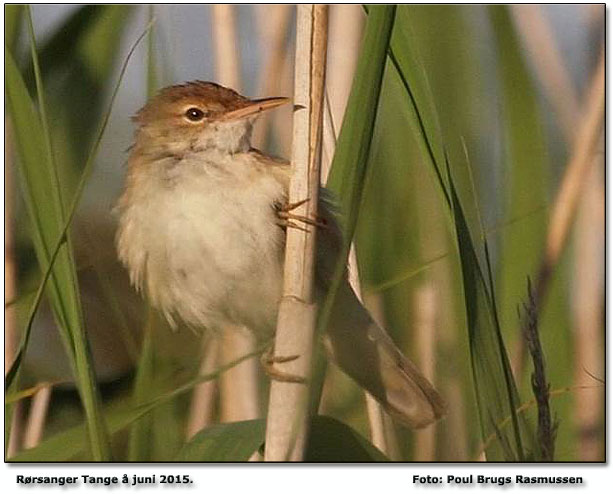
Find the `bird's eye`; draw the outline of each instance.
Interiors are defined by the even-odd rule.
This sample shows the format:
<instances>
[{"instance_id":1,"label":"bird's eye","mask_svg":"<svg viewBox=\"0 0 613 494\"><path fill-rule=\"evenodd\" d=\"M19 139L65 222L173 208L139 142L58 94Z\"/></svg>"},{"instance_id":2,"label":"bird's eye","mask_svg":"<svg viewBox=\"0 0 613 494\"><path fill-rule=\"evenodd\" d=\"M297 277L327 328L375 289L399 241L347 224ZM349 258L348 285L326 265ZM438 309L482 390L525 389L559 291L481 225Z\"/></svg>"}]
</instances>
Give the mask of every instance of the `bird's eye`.
<instances>
[{"instance_id":1,"label":"bird's eye","mask_svg":"<svg viewBox=\"0 0 613 494\"><path fill-rule=\"evenodd\" d=\"M191 107L186 111L185 115L187 119L193 122L197 122L202 120L206 115L204 111L196 107Z\"/></svg>"}]
</instances>

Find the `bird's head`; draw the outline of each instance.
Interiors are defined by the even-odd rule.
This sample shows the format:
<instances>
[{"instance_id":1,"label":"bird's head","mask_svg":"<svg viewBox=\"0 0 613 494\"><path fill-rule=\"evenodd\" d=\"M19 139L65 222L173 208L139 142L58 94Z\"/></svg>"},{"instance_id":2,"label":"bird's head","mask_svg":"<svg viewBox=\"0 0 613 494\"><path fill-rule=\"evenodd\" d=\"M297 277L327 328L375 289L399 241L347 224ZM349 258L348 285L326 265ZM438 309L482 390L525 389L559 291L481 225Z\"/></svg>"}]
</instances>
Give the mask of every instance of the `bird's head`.
<instances>
[{"instance_id":1,"label":"bird's head","mask_svg":"<svg viewBox=\"0 0 613 494\"><path fill-rule=\"evenodd\" d=\"M168 152L184 153L188 151L204 151L208 149L216 149L223 152L235 153L249 148L252 124L256 117L263 112L290 102L286 97L275 97L259 99L249 99L228 88L209 82L195 81L165 88L149 101L132 119L140 125L136 135L137 146L149 148L152 152L156 149Z\"/></svg>"}]
</instances>

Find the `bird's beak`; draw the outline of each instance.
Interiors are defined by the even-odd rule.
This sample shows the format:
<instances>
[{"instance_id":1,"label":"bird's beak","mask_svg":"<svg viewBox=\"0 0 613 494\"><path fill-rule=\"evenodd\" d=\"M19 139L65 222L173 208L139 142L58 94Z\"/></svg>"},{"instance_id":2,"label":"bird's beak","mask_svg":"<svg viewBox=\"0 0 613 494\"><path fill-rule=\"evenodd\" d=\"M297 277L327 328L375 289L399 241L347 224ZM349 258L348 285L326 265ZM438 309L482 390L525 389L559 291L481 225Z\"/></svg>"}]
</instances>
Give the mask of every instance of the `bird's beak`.
<instances>
[{"instance_id":1,"label":"bird's beak","mask_svg":"<svg viewBox=\"0 0 613 494\"><path fill-rule=\"evenodd\" d=\"M222 120L237 120L252 116L288 103L292 100L290 98L282 97L273 97L269 98L266 98L249 101L245 106L236 110L233 110L223 115Z\"/></svg>"}]
</instances>

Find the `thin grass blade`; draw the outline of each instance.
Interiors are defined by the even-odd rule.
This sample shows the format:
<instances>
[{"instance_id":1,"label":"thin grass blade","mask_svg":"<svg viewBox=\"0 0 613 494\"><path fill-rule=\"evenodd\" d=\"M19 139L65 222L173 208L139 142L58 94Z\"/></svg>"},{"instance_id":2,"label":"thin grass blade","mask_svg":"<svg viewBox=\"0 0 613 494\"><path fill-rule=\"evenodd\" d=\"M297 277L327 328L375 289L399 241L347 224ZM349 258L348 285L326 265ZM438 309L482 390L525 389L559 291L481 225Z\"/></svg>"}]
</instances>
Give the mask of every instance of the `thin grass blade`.
<instances>
[{"instance_id":1,"label":"thin grass blade","mask_svg":"<svg viewBox=\"0 0 613 494\"><path fill-rule=\"evenodd\" d=\"M145 30L133 45L126 58L122 67L107 110L102 121L95 140L84 166L83 171L61 232L57 239L47 268L36 291L36 295L32 304L24 333L16 357L5 379L5 390L10 387L19 368L29 341L33 320L41 301L46 286L51 276L55 261L59 254L72 222L98 152L101 141L107 126L114 103L130 59L139 43L145 36L153 24L149 24ZM40 139L40 132L34 132L32 144L25 147L24 151L27 155L27 159L36 162L36 149L42 149L41 144L35 141ZM15 69L18 78L20 77L13 59L7 59L7 63L12 63L10 70L7 65L7 71ZM36 122L32 120L34 113L25 119L24 125L29 125L29 121L36 126ZM28 111L27 104L26 108L16 107L21 111ZM22 90L26 89L21 78ZM26 114L21 112L20 116ZM7 88L9 84L7 80Z\"/></svg>"},{"instance_id":2,"label":"thin grass blade","mask_svg":"<svg viewBox=\"0 0 613 494\"><path fill-rule=\"evenodd\" d=\"M65 234L61 234L65 216L57 174L51 154L50 137L34 107L22 78L10 53L5 49L6 65L6 87L8 104L14 127L25 203L33 225L33 238L38 260L43 272L51 267L52 247L57 238L65 238ZM110 454L104 428L99 412L99 404L89 349L84 331L77 278L70 243L66 242L58 251L56 265L52 272L49 293L54 313L70 358L83 400L93 452L96 459L107 459ZM39 77L37 77L39 95L44 94ZM36 60L35 48L32 54Z\"/></svg>"}]
</instances>

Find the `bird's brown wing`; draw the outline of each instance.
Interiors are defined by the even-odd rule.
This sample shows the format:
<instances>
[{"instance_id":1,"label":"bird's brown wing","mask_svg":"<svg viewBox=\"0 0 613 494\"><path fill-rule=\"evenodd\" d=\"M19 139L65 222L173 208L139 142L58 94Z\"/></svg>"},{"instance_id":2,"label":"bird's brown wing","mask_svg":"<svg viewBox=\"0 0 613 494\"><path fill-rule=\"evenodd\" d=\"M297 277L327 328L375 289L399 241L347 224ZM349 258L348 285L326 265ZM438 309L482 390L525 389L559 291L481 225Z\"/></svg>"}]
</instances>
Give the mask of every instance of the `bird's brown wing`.
<instances>
[{"instance_id":1,"label":"bird's brown wing","mask_svg":"<svg viewBox=\"0 0 613 494\"><path fill-rule=\"evenodd\" d=\"M339 367L382 404L386 411L399 422L412 428L420 428L428 425L442 417L446 409L444 400L414 364L402 354L388 334L376 324L354 294L346 282L339 290L332 316L324 341L327 350Z\"/></svg>"},{"instance_id":2,"label":"bird's brown wing","mask_svg":"<svg viewBox=\"0 0 613 494\"><path fill-rule=\"evenodd\" d=\"M444 400L414 364L404 356L384 329L377 325L354 293L346 279L339 289L325 338L325 345L330 355L340 368L381 403L388 413L401 423L413 428L424 427L442 417L446 408ZM338 224L340 220L332 195L328 190L321 189L318 213L326 220L328 227L318 231L317 279L320 299L326 295L329 282L341 252L342 238Z\"/></svg>"}]
</instances>

